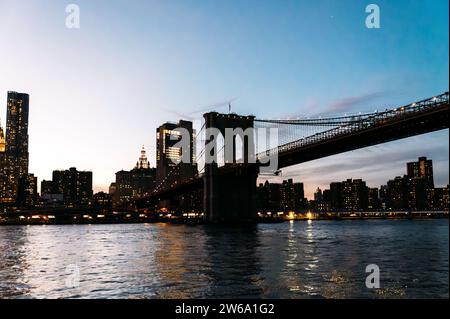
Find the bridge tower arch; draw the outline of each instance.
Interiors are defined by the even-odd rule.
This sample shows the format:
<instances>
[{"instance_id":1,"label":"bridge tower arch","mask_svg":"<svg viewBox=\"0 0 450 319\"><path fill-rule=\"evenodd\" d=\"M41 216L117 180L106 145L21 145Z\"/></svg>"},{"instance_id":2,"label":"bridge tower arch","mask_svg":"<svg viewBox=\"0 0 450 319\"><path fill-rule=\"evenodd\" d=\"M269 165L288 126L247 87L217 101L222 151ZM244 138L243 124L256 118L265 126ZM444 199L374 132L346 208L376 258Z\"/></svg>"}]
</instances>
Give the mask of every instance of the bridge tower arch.
<instances>
[{"instance_id":1,"label":"bridge tower arch","mask_svg":"<svg viewBox=\"0 0 450 319\"><path fill-rule=\"evenodd\" d=\"M232 158L232 161L226 162L224 166L219 169L217 162L217 153L213 154L205 154L214 158L213 162L205 162L204 177L204 188L203 203L206 221L214 223L225 222L239 223L242 222L253 222L256 218L256 183L259 169L257 165L251 161L251 156L255 154L255 150L254 139L244 135L241 137L243 149L243 161L238 163L237 159L236 144L236 136L233 136L233 143L232 147L224 147L224 154L225 158ZM213 128L217 129L221 134L226 142L226 133L227 129L240 129L243 131L254 128L254 116L242 116L235 114L223 114L214 112L204 114L206 130ZM212 136L206 136L205 146L217 143L217 140ZM217 145L214 145L214 150L217 150ZM227 154L230 150L233 154Z\"/></svg>"}]
</instances>

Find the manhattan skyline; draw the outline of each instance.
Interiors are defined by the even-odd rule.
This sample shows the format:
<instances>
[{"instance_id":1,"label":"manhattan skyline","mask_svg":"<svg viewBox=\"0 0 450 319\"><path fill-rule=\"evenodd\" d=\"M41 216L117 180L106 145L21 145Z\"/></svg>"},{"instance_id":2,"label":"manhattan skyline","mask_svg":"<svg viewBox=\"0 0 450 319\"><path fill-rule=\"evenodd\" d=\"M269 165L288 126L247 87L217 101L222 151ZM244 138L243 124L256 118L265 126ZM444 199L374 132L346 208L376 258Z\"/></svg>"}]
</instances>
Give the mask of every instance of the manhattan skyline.
<instances>
[{"instance_id":1,"label":"manhattan skyline","mask_svg":"<svg viewBox=\"0 0 450 319\"><path fill-rule=\"evenodd\" d=\"M378 1L382 17L382 29L369 31L364 25L365 5L322 3L323 9L311 11L310 4L303 2L291 2L275 15L270 13L270 3L262 2L258 8L235 4L197 4L184 7L182 2L161 3L151 2L115 3L78 1L81 11L81 29L75 30L64 28L65 4L33 1L24 4L3 0L0 4L0 36L17 49L0 53L0 119L5 126L7 90L30 93L30 168L41 180L49 178L53 170L73 167L94 171L94 190L106 190L118 170L132 168L141 146L145 144L151 165L155 166L155 129L160 123L182 119L175 113L187 114L235 97L233 111L243 114L255 114L259 117L290 117L375 110L406 103L448 91L448 1L438 1L430 5L406 1L391 2ZM420 156L434 158L436 185L448 185L448 130L445 130L330 157L284 169L282 179L291 177L305 184L306 197L310 198L317 187L323 188L328 182L349 177L366 179L370 186L380 186L387 178L404 174L404 163ZM18 25L13 19L20 13L23 17ZM127 20L118 13L127 8ZM408 30L408 20L414 21Z\"/></svg>"}]
</instances>

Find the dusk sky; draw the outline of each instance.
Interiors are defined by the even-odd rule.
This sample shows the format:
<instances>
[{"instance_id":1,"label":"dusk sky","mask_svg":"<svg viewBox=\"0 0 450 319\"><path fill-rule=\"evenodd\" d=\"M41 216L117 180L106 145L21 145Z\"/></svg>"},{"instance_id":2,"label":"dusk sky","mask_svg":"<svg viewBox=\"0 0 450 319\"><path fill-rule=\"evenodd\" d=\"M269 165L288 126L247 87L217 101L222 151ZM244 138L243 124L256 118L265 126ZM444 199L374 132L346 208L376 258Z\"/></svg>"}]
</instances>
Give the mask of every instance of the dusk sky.
<instances>
[{"instance_id":1,"label":"dusk sky","mask_svg":"<svg viewBox=\"0 0 450 319\"><path fill-rule=\"evenodd\" d=\"M178 121L181 116L236 97L232 110L242 115L253 114L261 118L278 118L375 110L398 106L449 91L449 37L448 0L418 1L260 1L173 1L112 1L0 0L0 125L5 126L7 90L30 93L30 171L41 179L51 179L52 170L72 167L93 171L95 190L107 190L117 170L134 168L142 145L146 146L151 164L155 165L155 127L166 121ZM362 177L369 185L378 187L389 179L406 172L406 163L424 155L433 159L436 185L448 185L449 131L445 130L326 158L284 169L282 177L304 182L307 196L311 197L316 187L327 188L330 182ZM367 29L365 6L375 2L381 9L381 29ZM67 29L65 7L71 3L79 5L81 12L81 29ZM227 112L227 107L216 107L216 111Z\"/></svg>"}]
</instances>

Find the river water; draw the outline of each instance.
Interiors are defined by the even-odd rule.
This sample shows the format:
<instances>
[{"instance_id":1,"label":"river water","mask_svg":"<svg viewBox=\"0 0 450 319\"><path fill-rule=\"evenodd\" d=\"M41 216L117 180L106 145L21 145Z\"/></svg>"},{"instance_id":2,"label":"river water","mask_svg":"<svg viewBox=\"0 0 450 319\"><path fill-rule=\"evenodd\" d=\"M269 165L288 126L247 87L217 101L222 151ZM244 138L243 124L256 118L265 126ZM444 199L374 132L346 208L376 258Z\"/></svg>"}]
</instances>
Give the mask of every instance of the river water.
<instances>
[{"instance_id":1,"label":"river water","mask_svg":"<svg viewBox=\"0 0 450 319\"><path fill-rule=\"evenodd\" d=\"M265 224L249 227L196 226L157 224L75 225L53 226L0 226L0 298L429 298L449 298L449 219L433 220L369 220L347 221L305 221ZM375 263L380 269L380 289L366 288L366 267Z\"/></svg>"}]
</instances>

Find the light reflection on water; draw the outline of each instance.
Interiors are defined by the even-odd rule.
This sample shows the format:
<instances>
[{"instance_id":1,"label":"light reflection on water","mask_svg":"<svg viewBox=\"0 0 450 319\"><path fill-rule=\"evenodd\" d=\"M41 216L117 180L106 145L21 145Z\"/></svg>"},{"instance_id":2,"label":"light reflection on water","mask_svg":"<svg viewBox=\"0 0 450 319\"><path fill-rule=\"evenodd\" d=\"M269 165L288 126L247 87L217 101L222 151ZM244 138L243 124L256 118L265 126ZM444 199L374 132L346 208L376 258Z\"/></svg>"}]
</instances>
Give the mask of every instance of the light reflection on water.
<instances>
[{"instance_id":1,"label":"light reflection on water","mask_svg":"<svg viewBox=\"0 0 450 319\"><path fill-rule=\"evenodd\" d=\"M19 226L0 227L0 297L7 298L265 298L448 298L449 242L448 220L333 221L292 222L277 224L262 224L250 227L193 226L156 224L114 225ZM373 290L365 288L365 266L375 263L381 270L381 289ZM80 270L79 287L66 287L68 265L75 265Z\"/></svg>"}]
</instances>

